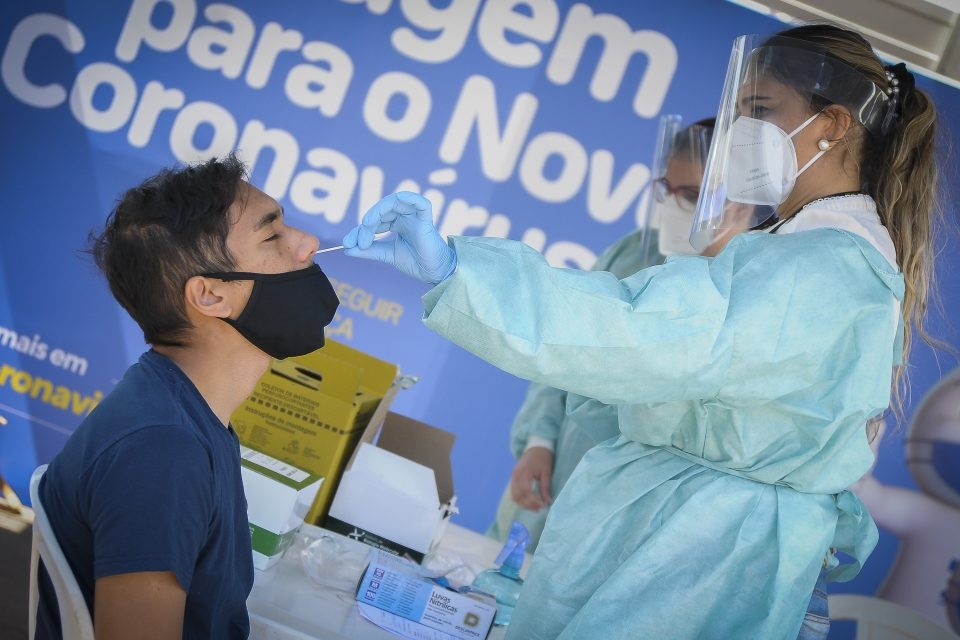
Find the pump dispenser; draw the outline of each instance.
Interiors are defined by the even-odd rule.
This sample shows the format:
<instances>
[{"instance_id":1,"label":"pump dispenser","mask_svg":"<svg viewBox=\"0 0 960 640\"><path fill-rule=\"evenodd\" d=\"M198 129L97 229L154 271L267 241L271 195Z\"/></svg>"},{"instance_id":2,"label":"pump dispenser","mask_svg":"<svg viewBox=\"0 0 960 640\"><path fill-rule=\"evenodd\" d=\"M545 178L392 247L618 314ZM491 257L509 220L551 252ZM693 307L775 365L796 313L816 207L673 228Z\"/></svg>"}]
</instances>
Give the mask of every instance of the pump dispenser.
<instances>
[{"instance_id":1,"label":"pump dispenser","mask_svg":"<svg viewBox=\"0 0 960 640\"><path fill-rule=\"evenodd\" d=\"M497 613L493 623L498 626L505 626L509 624L523 584L519 574L524 560L525 550L530 541L530 535L525 526L514 520L508 538L495 562L500 567L493 569L489 569L479 574L472 584L474 588L495 596L497 604Z\"/></svg>"}]
</instances>

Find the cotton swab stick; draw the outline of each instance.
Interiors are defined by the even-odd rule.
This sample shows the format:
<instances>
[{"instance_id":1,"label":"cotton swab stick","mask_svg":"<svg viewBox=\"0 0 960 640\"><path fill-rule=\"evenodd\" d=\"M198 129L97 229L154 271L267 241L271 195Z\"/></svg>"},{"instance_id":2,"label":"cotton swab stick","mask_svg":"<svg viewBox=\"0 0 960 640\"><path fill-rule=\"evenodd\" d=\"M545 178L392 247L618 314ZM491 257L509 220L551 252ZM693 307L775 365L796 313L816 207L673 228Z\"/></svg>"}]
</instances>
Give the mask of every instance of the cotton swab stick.
<instances>
[{"instance_id":1,"label":"cotton swab stick","mask_svg":"<svg viewBox=\"0 0 960 640\"><path fill-rule=\"evenodd\" d=\"M343 244L338 246L330 247L316 251L315 254L319 254L344 249ZM388 231L383 233L375 235L375 239L379 239L391 233L392 232Z\"/></svg>"}]
</instances>

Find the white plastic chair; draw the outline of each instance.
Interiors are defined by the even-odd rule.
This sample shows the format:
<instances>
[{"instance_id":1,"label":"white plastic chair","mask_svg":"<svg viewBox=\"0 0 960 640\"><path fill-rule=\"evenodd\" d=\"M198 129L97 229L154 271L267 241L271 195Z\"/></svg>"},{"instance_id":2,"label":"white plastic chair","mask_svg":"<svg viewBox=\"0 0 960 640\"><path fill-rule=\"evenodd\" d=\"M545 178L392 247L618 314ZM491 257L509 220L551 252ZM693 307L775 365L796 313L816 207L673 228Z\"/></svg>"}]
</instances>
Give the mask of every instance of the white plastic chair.
<instances>
[{"instance_id":1,"label":"white plastic chair","mask_svg":"<svg viewBox=\"0 0 960 640\"><path fill-rule=\"evenodd\" d=\"M857 623L855 640L956 640L960 637L913 609L896 603L877 598L847 594L829 596L829 612L831 620L851 620Z\"/></svg>"},{"instance_id":2,"label":"white plastic chair","mask_svg":"<svg viewBox=\"0 0 960 640\"><path fill-rule=\"evenodd\" d=\"M79 586L55 536L44 508L40 501L38 489L40 480L48 466L43 464L33 472L30 483L30 496L35 516L33 527L29 603L29 640L35 639L38 599L38 574L39 558L43 559L45 568L53 584L57 597L61 622L62 636L67 639L94 640L93 624L86 603Z\"/></svg>"}]
</instances>

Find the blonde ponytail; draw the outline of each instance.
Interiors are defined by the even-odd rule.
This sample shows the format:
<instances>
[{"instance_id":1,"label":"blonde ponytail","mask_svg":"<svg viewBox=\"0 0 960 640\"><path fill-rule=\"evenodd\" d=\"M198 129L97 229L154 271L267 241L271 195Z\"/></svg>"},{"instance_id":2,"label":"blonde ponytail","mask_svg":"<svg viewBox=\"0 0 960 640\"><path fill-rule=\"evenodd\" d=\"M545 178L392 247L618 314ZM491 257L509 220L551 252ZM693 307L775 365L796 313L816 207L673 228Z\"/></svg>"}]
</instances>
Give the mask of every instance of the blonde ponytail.
<instances>
[{"instance_id":1,"label":"blonde ponytail","mask_svg":"<svg viewBox=\"0 0 960 640\"><path fill-rule=\"evenodd\" d=\"M931 100L925 92L914 87L913 76L903 65L885 67L864 38L855 32L827 24L813 24L790 29L777 34L817 44L829 55L857 70L891 96L888 125L875 135L862 130L858 152L862 190L874 199L882 222L890 234L896 249L897 259L905 281L905 292L902 308L904 327L904 364L908 361L912 340L915 334L934 348L951 351L950 347L930 336L925 327L925 318L929 306L937 300L934 261L939 249L939 237L943 224L943 214L938 199L938 170L935 158L937 142L937 113ZM898 367L894 373L893 408L899 420L903 417L902 407L910 389L904 367Z\"/></svg>"},{"instance_id":2,"label":"blonde ponytail","mask_svg":"<svg viewBox=\"0 0 960 640\"><path fill-rule=\"evenodd\" d=\"M927 311L937 291L934 263L943 216L938 199L938 169L935 161L937 114L931 99L924 91L910 87L898 98L900 107L885 140L878 141L876 150L865 149L862 179L865 191L875 200L881 220L891 235L905 283L905 294L902 306L904 322L904 364L908 361L913 335L917 335L929 345L943 349L948 348L926 332L925 321ZM902 419L902 406L909 390L904 368L900 366L894 374L894 410Z\"/></svg>"}]
</instances>

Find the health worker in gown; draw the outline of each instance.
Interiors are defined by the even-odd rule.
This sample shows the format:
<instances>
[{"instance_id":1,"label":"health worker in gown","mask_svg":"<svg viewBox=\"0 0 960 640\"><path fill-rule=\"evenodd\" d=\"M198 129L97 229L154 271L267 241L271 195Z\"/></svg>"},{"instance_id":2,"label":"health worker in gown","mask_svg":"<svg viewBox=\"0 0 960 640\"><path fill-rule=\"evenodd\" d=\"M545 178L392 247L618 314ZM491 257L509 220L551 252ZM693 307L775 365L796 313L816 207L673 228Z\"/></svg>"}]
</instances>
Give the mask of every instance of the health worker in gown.
<instances>
[{"instance_id":1,"label":"health worker in gown","mask_svg":"<svg viewBox=\"0 0 960 640\"><path fill-rule=\"evenodd\" d=\"M864 424L888 407L912 329L921 329L933 256L931 244L936 187L934 106L902 64L886 68L859 34L823 25L792 28L771 37L741 37L735 42L690 241L701 251L735 224L728 203L751 206L753 232L738 233L716 257L677 256L619 281L614 274L551 268L538 253L519 242L492 238L441 238L433 226L430 202L412 193L385 197L344 240L350 255L380 260L435 286L423 298L426 326L512 374L615 406L621 435L588 451L553 505L506 637L513 639L744 638L795 639L829 548L845 551L853 563L829 568L827 581L852 579L877 542L877 529L865 507L847 488L870 468L872 457ZM395 231L389 239L374 240L375 232Z\"/></svg>"},{"instance_id":2,"label":"health worker in gown","mask_svg":"<svg viewBox=\"0 0 960 640\"><path fill-rule=\"evenodd\" d=\"M584 454L592 447L620 434L615 407L598 403L582 407L587 399L556 388L534 383L529 386L524 402L511 425L510 447L517 460L508 485L500 501L494 522L486 533L497 540L505 541L515 519L525 525L531 536L530 552L536 548L554 496L558 495ZM652 165L651 194L641 228L623 237L602 253L593 267L593 271L607 271L622 279L644 268L662 263L669 254L696 254L689 240L714 123L712 118L685 125L681 116L669 113L660 118ZM703 253L714 256L724 243L722 239ZM566 413L568 408L581 407L576 420Z\"/></svg>"}]
</instances>

